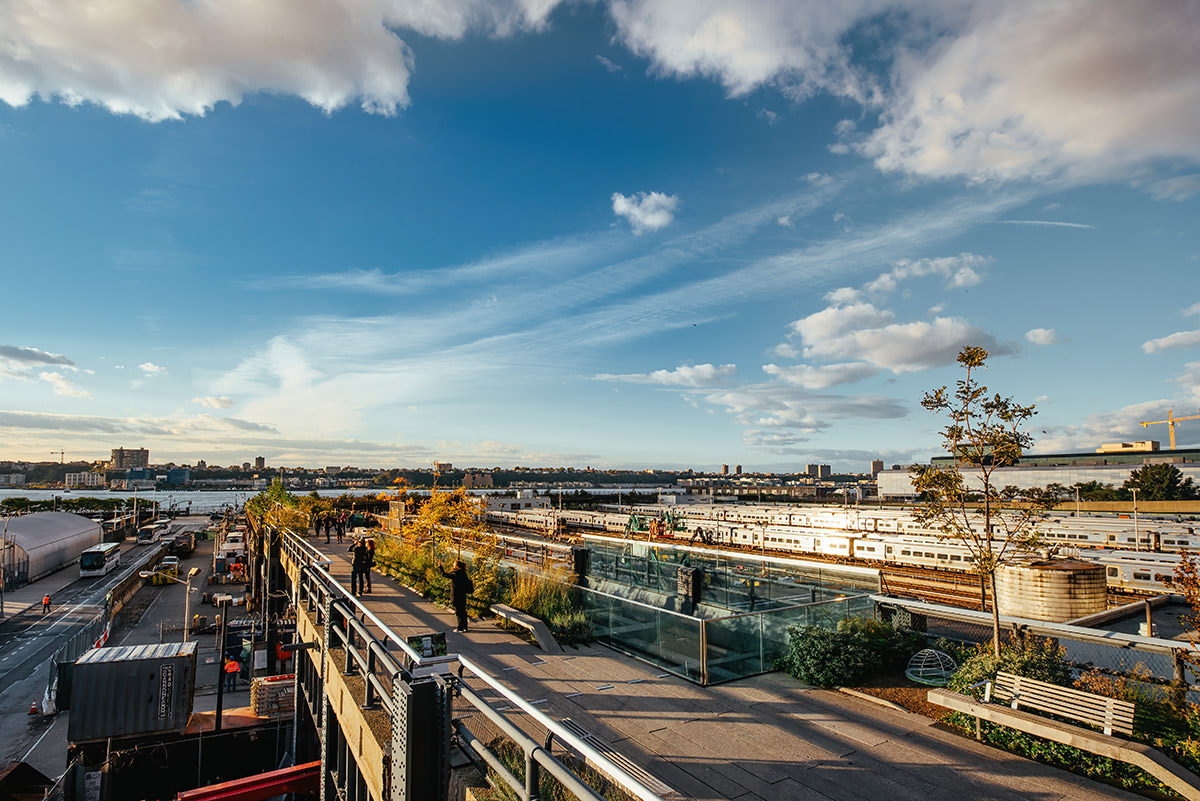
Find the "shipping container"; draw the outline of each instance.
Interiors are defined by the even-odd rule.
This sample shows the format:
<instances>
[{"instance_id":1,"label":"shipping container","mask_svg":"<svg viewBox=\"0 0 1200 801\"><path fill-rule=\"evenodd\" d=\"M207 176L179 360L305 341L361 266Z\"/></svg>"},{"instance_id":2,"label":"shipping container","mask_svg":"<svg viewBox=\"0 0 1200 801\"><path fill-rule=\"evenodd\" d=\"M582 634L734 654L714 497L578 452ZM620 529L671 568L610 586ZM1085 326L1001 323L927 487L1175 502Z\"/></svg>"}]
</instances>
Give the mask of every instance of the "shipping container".
<instances>
[{"instance_id":1,"label":"shipping container","mask_svg":"<svg viewBox=\"0 0 1200 801\"><path fill-rule=\"evenodd\" d=\"M73 669L68 741L78 743L113 737L121 737L162 732L182 732L186 726L192 711L196 665L197 643L189 642L116 647L93 649L77 660Z\"/></svg>"}]
</instances>

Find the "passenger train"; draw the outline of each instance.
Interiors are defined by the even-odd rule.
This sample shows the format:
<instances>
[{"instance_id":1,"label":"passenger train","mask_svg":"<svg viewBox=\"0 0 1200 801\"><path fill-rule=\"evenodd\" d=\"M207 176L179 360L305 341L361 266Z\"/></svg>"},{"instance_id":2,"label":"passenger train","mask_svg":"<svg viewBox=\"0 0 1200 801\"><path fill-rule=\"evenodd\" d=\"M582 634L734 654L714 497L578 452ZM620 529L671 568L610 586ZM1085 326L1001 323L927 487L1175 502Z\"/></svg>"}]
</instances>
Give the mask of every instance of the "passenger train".
<instances>
[{"instance_id":1,"label":"passenger train","mask_svg":"<svg viewBox=\"0 0 1200 801\"><path fill-rule=\"evenodd\" d=\"M733 505L709 506L643 505L596 511L539 509L487 512L488 521L545 531L564 526L646 538L660 537L738 547L849 558L891 564L960 571L971 570L969 549L918 523L907 510L885 509L867 511L841 507L813 507L802 511L792 507ZM1139 521L1135 543L1134 521L1123 518L1070 517L1050 515L1038 521L1037 528L1046 544L1075 557L1103 562L1111 588L1155 592L1170 591L1167 582L1179 560L1178 550L1200 549L1200 538L1192 522L1155 519ZM630 531L631 514L655 520L657 525ZM1140 543L1145 550L1134 550Z\"/></svg>"}]
</instances>

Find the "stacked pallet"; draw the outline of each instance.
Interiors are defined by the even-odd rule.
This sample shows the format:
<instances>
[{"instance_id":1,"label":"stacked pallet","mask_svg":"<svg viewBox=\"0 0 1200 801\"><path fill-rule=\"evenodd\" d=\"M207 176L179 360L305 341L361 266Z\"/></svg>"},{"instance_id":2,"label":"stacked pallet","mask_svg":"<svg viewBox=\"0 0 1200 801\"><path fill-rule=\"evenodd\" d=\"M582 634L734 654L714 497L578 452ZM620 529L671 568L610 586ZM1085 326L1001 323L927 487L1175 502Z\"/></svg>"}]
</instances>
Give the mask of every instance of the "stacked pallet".
<instances>
[{"instance_id":1,"label":"stacked pallet","mask_svg":"<svg viewBox=\"0 0 1200 801\"><path fill-rule=\"evenodd\" d=\"M254 678L251 690L251 712L256 716L277 719L292 717L295 703L294 678L292 674L278 676Z\"/></svg>"}]
</instances>

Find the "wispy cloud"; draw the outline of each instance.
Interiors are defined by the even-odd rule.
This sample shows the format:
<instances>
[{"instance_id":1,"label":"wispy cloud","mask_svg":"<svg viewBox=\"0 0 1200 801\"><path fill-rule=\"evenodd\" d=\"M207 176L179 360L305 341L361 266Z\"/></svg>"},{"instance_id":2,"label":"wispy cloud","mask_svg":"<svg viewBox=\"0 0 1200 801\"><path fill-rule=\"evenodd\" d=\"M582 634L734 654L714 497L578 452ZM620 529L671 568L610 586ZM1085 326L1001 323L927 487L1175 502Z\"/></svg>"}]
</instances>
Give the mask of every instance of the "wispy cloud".
<instances>
[{"instance_id":1,"label":"wispy cloud","mask_svg":"<svg viewBox=\"0 0 1200 801\"><path fill-rule=\"evenodd\" d=\"M35 348L0 345L0 361L5 361L15 365L59 365L70 368L75 368L74 362L65 356L44 351Z\"/></svg>"},{"instance_id":2,"label":"wispy cloud","mask_svg":"<svg viewBox=\"0 0 1200 801\"><path fill-rule=\"evenodd\" d=\"M1094 225L1063 221L1045 220L997 220L995 224L1040 226L1074 228L1077 229L1094 229Z\"/></svg>"},{"instance_id":3,"label":"wispy cloud","mask_svg":"<svg viewBox=\"0 0 1200 801\"><path fill-rule=\"evenodd\" d=\"M59 373L51 372L40 372L39 378L52 386L55 394L68 397L91 399L92 395Z\"/></svg>"},{"instance_id":4,"label":"wispy cloud","mask_svg":"<svg viewBox=\"0 0 1200 801\"><path fill-rule=\"evenodd\" d=\"M234 401L229 396L201 396L192 398L192 403L216 409L225 409L234 406Z\"/></svg>"},{"instance_id":5,"label":"wispy cloud","mask_svg":"<svg viewBox=\"0 0 1200 801\"><path fill-rule=\"evenodd\" d=\"M604 67L604 69L611 73L620 73L624 71L622 67L603 55L597 54L595 57L596 61Z\"/></svg>"},{"instance_id":6,"label":"wispy cloud","mask_svg":"<svg viewBox=\"0 0 1200 801\"><path fill-rule=\"evenodd\" d=\"M615 381L626 383L649 384L673 387L708 387L720 385L736 374L736 365L732 364L716 365L706 363L695 365L682 365L672 370L661 369L645 374L599 374L594 377L598 380Z\"/></svg>"},{"instance_id":7,"label":"wispy cloud","mask_svg":"<svg viewBox=\"0 0 1200 801\"><path fill-rule=\"evenodd\" d=\"M1026 332L1025 336L1026 340L1034 344L1041 345L1049 345L1058 343L1058 338L1054 329L1040 328L1034 328Z\"/></svg>"},{"instance_id":8,"label":"wispy cloud","mask_svg":"<svg viewBox=\"0 0 1200 801\"><path fill-rule=\"evenodd\" d=\"M146 376L158 376L166 373L166 368L151 362L145 362L137 366Z\"/></svg>"}]
</instances>

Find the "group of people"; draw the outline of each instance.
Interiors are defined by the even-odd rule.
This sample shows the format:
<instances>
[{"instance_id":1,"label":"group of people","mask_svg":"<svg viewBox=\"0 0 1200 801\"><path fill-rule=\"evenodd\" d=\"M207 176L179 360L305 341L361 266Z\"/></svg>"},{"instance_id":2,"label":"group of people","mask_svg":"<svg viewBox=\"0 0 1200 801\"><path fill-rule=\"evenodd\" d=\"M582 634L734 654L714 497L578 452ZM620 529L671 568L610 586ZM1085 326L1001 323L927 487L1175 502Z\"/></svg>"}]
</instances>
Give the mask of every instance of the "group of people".
<instances>
[{"instance_id":1,"label":"group of people","mask_svg":"<svg viewBox=\"0 0 1200 801\"><path fill-rule=\"evenodd\" d=\"M351 592L356 596L371 593L371 569L375 564L375 541L373 537L364 537L356 541L349 549L352 554L351 579Z\"/></svg>"},{"instance_id":2,"label":"group of people","mask_svg":"<svg viewBox=\"0 0 1200 801\"><path fill-rule=\"evenodd\" d=\"M321 512L313 522L314 531L318 536L323 525L327 544L331 543L331 532L336 534L336 542L341 545L347 532L351 527L352 513L344 511Z\"/></svg>"}]
</instances>

